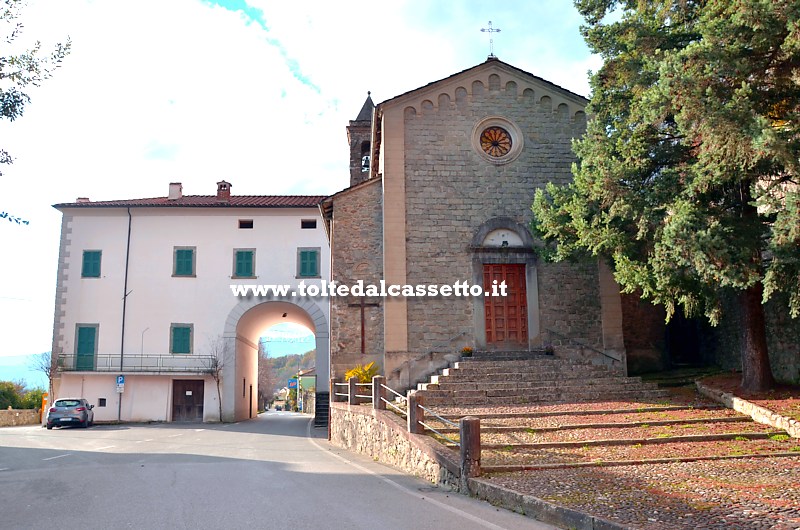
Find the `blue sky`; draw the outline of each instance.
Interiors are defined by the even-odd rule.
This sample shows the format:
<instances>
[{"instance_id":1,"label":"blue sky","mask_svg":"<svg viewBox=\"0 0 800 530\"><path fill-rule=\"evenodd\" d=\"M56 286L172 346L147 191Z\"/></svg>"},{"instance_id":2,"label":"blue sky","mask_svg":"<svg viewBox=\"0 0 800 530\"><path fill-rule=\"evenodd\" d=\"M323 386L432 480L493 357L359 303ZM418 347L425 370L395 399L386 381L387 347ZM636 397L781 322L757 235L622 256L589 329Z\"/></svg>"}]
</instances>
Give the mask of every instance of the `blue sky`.
<instances>
[{"instance_id":1,"label":"blue sky","mask_svg":"<svg viewBox=\"0 0 800 530\"><path fill-rule=\"evenodd\" d=\"M599 68L600 60L589 53L579 33L580 18L570 0L512 0L502 3L475 1L391 0L278 2L274 0L231 1L179 0L30 0L22 16L25 27L20 43L41 39L44 49L70 36L73 49L53 78L30 92L32 100L23 117L14 122L0 121L0 142L17 160L3 169L0 209L31 221L27 227L0 221L0 357L37 353L51 349L60 214L50 205L84 196L96 200L165 196L170 181L182 182L185 194L213 194L220 178L233 183L233 194L328 194L346 188L349 178L345 125L357 115L369 90L377 103L483 62L489 51L488 34L479 32L490 20L501 32L494 34L495 54L502 60L580 94L588 95L587 70Z\"/></svg>"}]
</instances>

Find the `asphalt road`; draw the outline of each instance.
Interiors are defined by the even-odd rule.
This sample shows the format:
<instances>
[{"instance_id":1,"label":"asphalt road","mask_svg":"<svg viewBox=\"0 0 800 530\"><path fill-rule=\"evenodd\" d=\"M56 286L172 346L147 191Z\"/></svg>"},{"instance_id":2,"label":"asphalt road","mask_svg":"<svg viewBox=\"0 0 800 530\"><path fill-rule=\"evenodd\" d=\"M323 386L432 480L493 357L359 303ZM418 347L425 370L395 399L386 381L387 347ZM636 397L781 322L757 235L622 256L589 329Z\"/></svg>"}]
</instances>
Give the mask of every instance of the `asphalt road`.
<instances>
[{"instance_id":1,"label":"asphalt road","mask_svg":"<svg viewBox=\"0 0 800 530\"><path fill-rule=\"evenodd\" d=\"M419 529L549 529L553 527L440 488L329 444L324 430L311 428L309 416L284 412L268 412L253 420L232 424L206 424L98 425L88 429L73 427L49 430L36 426L0 428L0 528L5 529L230 529L362 529L366 530Z\"/></svg>"}]
</instances>

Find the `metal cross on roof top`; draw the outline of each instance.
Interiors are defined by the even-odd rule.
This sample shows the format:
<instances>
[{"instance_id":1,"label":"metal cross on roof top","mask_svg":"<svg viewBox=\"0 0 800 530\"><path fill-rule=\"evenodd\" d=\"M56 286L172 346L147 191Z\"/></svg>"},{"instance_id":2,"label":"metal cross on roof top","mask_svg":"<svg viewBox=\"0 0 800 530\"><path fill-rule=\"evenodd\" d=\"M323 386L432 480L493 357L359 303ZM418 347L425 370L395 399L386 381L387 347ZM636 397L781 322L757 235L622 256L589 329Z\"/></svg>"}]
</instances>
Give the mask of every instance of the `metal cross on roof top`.
<instances>
[{"instance_id":1,"label":"metal cross on roof top","mask_svg":"<svg viewBox=\"0 0 800 530\"><path fill-rule=\"evenodd\" d=\"M492 33L500 32L501 30L492 27L492 23L490 20L488 23L488 28L481 28L480 32L485 32L489 33L490 37L490 51L489 58L493 58L496 57L493 52L493 42Z\"/></svg>"}]
</instances>

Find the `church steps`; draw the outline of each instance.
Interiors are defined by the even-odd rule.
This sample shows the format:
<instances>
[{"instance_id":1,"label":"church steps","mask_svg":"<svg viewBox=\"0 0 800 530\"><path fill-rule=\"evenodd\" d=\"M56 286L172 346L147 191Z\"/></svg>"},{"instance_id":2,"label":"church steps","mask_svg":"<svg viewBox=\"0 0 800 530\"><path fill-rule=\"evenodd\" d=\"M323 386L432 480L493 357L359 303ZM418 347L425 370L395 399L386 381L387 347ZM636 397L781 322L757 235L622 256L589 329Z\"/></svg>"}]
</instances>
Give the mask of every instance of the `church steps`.
<instances>
[{"instance_id":1,"label":"church steps","mask_svg":"<svg viewBox=\"0 0 800 530\"><path fill-rule=\"evenodd\" d=\"M513 376L499 381L450 381L435 383L424 383L417 386L419 390L446 390L450 391L469 390L495 390L500 389L512 391L556 387L575 386L576 379L567 378L553 379L521 380ZM659 387L654 383L642 383L639 378L609 377L595 379L581 380L580 385L593 387L614 385L633 386L643 389L653 390Z\"/></svg>"},{"instance_id":2,"label":"church steps","mask_svg":"<svg viewBox=\"0 0 800 530\"><path fill-rule=\"evenodd\" d=\"M466 405L494 405L602 400L659 399L667 396L668 392L658 389L656 384L642 382L640 377L625 377L605 366L592 364L588 361L558 358L551 356L540 356L533 358L506 360L486 360L472 359L456 362L453 368L444 369L442 374L432 376L430 382L417 385L427 405L461 406Z\"/></svg>"},{"instance_id":3,"label":"church steps","mask_svg":"<svg viewBox=\"0 0 800 530\"><path fill-rule=\"evenodd\" d=\"M461 360L454 363L454 368L459 369L483 369L497 367L512 367L527 368L544 366L559 367L571 366L582 367L593 367L604 368L604 366L594 364L589 361L569 359L550 357L539 359L513 360Z\"/></svg>"},{"instance_id":4,"label":"church steps","mask_svg":"<svg viewBox=\"0 0 800 530\"><path fill-rule=\"evenodd\" d=\"M667 398L669 394L667 390L593 391L588 392L583 388L562 392L541 393L521 395L509 395L504 393L498 396L476 395L472 396L428 395L429 391L425 391L425 406L449 406L455 403L459 406L486 405L518 405L536 403L551 403L586 402L604 400L647 400Z\"/></svg>"},{"instance_id":5,"label":"church steps","mask_svg":"<svg viewBox=\"0 0 800 530\"><path fill-rule=\"evenodd\" d=\"M449 381L470 381L479 379L484 380L510 379L528 381L569 378L578 379L598 377L602 378L617 377L616 373L603 369L580 370L570 369L559 370L555 369L535 369L531 370L498 368L493 370L482 371L478 370L445 370L442 375L431 376L432 380L445 378Z\"/></svg>"},{"instance_id":6,"label":"church steps","mask_svg":"<svg viewBox=\"0 0 800 530\"><path fill-rule=\"evenodd\" d=\"M629 383L612 382L606 383L601 381L594 384L587 384L575 381L565 382L548 381L540 384L526 387L513 386L501 387L491 387L477 384L475 388L464 387L443 389L427 387L424 391L427 396L451 396L455 398L475 395L500 396L527 395L535 393L565 393L572 392L579 396L585 392L642 391L654 392L660 390L654 385L639 385L633 382Z\"/></svg>"}]
</instances>

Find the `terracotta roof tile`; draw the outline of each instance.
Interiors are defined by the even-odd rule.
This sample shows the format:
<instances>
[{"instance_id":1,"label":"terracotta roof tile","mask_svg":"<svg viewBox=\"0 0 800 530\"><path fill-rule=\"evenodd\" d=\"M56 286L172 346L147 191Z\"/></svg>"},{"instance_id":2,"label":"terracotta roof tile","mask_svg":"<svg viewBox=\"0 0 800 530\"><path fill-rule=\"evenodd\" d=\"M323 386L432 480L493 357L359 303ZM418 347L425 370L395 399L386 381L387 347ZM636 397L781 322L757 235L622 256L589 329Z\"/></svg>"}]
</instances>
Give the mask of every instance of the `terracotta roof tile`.
<instances>
[{"instance_id":1,"label":"terracotta roof tile","mask_svg":"<svg viewBox=\"0 0 800 530\"><path fill-rule=\"evenodd\" d=\"M327 196L323 195L232 195L229 201L218 201L216 195L188 195L180 198L171 200L166 197L103 201L92 201L54 204L53 208L81 208L126 207L204 207L223 208L227 207L250 208L315 208Z\"/></svg>"}]
</instances>

